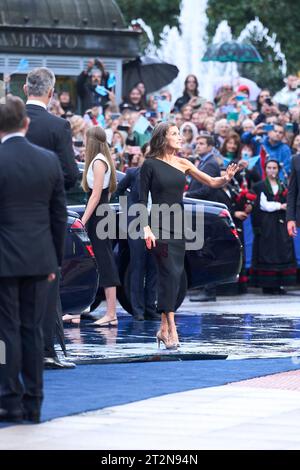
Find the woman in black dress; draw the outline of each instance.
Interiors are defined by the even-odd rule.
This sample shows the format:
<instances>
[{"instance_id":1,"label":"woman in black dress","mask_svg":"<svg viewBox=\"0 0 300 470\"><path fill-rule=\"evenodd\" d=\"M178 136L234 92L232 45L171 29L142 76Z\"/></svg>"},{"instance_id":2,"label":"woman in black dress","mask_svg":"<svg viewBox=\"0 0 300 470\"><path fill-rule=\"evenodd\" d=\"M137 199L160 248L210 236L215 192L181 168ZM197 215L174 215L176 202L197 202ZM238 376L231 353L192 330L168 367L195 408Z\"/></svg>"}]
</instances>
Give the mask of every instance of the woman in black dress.
<instances>
[{"instance_id":1,"label":"woman in black dress","mask_svg":"<svg viewBox=\"0 0 300 470\"><path fill-rule=\"evenodd\" d=\"M183 220L183 194L188 174L203 183L216 188L221 187L230 181L238 169L237 165L233 164L228 167L224 176L213 178L199 170L188 160L176 156L182 145L182 139L178 129L173 123L160 123L155 127L150 143L149 157L143 164L140 174L140 202L147 207L149 191L151 195L152 200L151 217L151 226L144 226L144 238L148 249L153 247L158 269L158 311L162 314L161 321L161 326L157 334L158 345L162 341L168 349L176 349L179 345L174 315L181 277L184 269L185 244ZM163 204L168 210L172 206L173 215L166 221L167 210L161 218L158 208L163 209Z\"/></svg>"},{"instance_id":2,"label":"woman in black dress","mask_svg":"<svg viewBox=\"0 0 300 470\"><path fill-rule=\"evenodd\" d=\"M278 162L275 160L268 160L265 166L266 175L266 179L255 185L253 188L257 195L257 199L252 216L252 221L254 237L252 257L251 280L252 285L262 288L264 293L284 293L284 286L292 285L296 284L296 273L297 265L295 255L293 240L288 234L286 223L287 193L287 189L282 183L278 177L280 169Z\"/></svg>"},{"instance_id":3,"label":"woman in black dress","mask_svg":"<svg viewBox=\"0 0 300 470\"><path fill-rule=\"evenodd\" d=\"M98 326L117 326L118 323L116 315L116 286L120 285L118 270L114 258L111 242L107 235L96 233L97 225L104 216L96 216L97 208L103 204L108 204L110 196L116 189L116 172L106 139L106 133L101 127L96 126L88 129L86 136L86 149L85 166L82 184L84 190L89 193L89 200L82 218L82 223L87 226L87 231L91 241L99 271L99 286L104 288L107 305L107 311L104 317L91 325Z\"/></svg>"}]
</instances>

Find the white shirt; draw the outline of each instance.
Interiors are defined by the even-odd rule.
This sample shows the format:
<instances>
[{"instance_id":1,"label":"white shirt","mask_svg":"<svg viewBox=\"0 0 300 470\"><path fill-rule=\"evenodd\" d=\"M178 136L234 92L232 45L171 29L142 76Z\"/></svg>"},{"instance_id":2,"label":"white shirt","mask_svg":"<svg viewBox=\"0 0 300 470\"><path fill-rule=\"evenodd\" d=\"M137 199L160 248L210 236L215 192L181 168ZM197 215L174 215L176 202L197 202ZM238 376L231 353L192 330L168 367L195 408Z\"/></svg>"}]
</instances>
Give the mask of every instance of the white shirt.
<instances>
[{"instance_id":1,"label":"white shirt","mask_svg":"<svg viewBox=\"0 0 300 470\"><path fill-rule=\"evenodd\" d=\"M262 191L260 198L260 209L263 211L269 212L273 212L281 209L281 204L280 202L272 201L268 201L266 196Z\"/></svg>"},{"instance_id":2,"label":"white shirt","mask_svg":"<svg viewBox=\"0 0 300 470\"><path fill-rule=\"evenodd\" d=\"M47 108L46 104L41 101L37 100L33 100L34 99L30 100L27 100L26 105L28 104L29 105L35 105L43 107L46 111L47 109Z\"/></svg>"},{"instance_id":3,"label":"white shirt","mask_svg":"<svg viewBox=\"0 0 300 470\"><path fill-rule=\"evenodd\" d=\"M1 139L1 142L2 144L9 139L15 137L25 137L24 133L20 132L14 132L16 133L12 133L8 134Z\"/></svg>"},{"instance_id":4,"label":"white shirt","mask_svg":"<svg viewBox=\"0 0 300 470\"><path fill-rule=\"evenodd\" d=\"M87 182L90 189L93 189L94 183L94 176L93 165L96 160L100 160L105 162L107 166L106 172L105 173L103 185L103 189L105 189L109 187L111 175L111 171L109 163L107 159L103 154L100 153L96 155L96 156L92 161L89 166L87 173Z\"/></svg>"}]
</instances>

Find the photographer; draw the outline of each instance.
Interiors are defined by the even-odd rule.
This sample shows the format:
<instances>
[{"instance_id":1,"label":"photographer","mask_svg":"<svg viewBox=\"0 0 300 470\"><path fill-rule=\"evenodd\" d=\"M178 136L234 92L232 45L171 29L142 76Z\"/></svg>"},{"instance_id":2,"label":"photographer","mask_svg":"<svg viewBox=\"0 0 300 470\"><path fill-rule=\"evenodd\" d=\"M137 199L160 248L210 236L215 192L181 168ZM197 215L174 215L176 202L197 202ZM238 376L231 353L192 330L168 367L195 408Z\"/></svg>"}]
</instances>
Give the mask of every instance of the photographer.
<instances>
[{"instance_id":1,"label":"photographer","mask_svg":"<svg viewBox=\"0 0 300 470\"><path fill-rule=\"evenodd\" d=\"M105 69L103 63L98 59L90 59L86 68L78 77L77 82L77 91L81 101L82 114L88 109L97 106L101 106L104 110L109 105L109 101L114 101L114 94L108 86L109 73ZM103 97L99 92L99 88L100 86L105 88L107 92Z\"/></svg>"}]
</instances>

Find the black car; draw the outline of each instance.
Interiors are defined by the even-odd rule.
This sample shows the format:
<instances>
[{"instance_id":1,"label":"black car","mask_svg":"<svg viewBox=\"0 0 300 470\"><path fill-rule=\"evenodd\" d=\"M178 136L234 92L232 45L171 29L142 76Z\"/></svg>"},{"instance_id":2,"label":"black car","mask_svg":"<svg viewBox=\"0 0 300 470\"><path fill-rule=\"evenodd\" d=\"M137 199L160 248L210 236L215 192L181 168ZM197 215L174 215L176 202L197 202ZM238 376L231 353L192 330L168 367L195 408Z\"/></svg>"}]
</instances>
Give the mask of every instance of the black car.
<instances>
[{"instance_id":1,"label":"black car","mask_svg":"<svg viewBox=\"0 0 300 470\"><path fill-rule=\"evenodd\" d=\"M182 278L176 308L180 306L184 299L188 289L197 288L211 283L218 284L233 282L237 279L241 266L242 258L242 247L234 224L227 207L223 204L207 201L184 198L185 211L190 211L192 215L191 220L193 226L197 211L203 211L204 219L204 240L203 247L198 250L191 250L187 249L185 257L185 269ZM129 248L126 240L117 239L112 241L122 286L117 288L117 296L120 303L125 310L131 313L129 264L130 260ZM82 217L84 211L87 198L78 181L77 186L68 192L68 208ZM95 309L104 298L103 289L99 289L91 310ZM111 208L119 215L122 211L118 199L113 198L110 203ZM119 181L124 177L124 173L117 171L117 180Z\"/></svg>"}]
</instances>

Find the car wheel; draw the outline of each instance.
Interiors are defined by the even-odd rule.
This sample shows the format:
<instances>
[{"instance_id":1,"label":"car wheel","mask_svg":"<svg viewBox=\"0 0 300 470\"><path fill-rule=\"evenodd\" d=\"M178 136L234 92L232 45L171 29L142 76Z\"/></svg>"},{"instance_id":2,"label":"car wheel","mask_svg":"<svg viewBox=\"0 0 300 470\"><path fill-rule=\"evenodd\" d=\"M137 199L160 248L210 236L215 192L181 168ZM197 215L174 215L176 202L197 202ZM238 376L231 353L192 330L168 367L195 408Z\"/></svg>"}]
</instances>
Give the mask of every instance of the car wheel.
<instances>
[{"instance_id":1,"label":"car wheel","mask_svg":"<svg viewBox=\"0 0 300 470\"><path fill-rule=\"evenodd\" d=\"M117 294L118 300L123 308L130 314L132 315L132 307L130 299L130 269L129 265L128 265L121 280L121 286L117 290ZM178 296L176 304L176 311L180 307L186 295L187 289L187 277L185 269L184 271L181 280Z\"/></svg>"}]
</instances>

